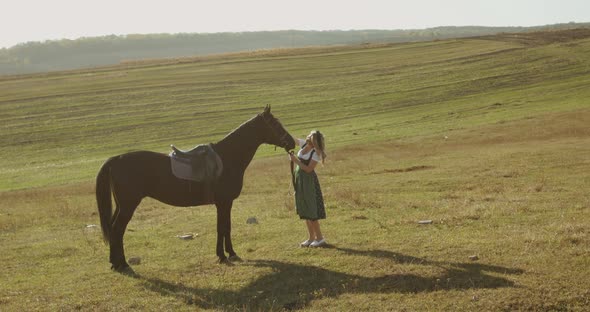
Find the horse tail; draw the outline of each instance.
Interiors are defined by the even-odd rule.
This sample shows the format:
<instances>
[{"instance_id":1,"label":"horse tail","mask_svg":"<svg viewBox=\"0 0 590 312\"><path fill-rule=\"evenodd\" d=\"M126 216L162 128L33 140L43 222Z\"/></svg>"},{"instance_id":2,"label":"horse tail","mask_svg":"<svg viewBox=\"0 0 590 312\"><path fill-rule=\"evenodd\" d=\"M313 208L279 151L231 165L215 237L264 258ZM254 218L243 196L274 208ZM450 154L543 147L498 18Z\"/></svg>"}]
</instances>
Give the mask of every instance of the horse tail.
<instances>
[{"instance_id":1,"label":"horse tail","mask_svg":"<svg viewBox=\"0 0 590 312\"><path fill-rule=\"evenodd\" d=\"M111 167L113 158L110 158L103 164L98 173L96 180L96 197L103 237L104 242L108 245L110 240L112 212L111 185Z\"/></svg>"}]
</instances>

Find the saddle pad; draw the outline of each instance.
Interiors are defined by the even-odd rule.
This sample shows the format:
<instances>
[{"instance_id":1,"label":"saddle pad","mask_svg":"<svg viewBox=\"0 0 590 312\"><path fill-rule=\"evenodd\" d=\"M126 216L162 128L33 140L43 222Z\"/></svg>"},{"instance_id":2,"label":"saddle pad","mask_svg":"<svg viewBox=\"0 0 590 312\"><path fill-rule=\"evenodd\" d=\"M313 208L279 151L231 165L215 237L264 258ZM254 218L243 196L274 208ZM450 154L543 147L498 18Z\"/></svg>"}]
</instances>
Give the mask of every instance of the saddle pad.
<instances>
[{"instance_id":1,"label":"saddle pad","mask_svg":"<svg viewBox=\"0 0 590 312\"><path fill-rule=\"evenodd\" d=\"M189 159L184 151L184 155L178 155L173 150L169 155L171 162L172 173L178 178L193 181L210 183L214 181L221 175L222 169L222 161L215 151L209 147L201 146L200 152L195 155L189 155Z\"/></svg>"},{"instance_id":2,"label":"saddle pad","mask_svg":"<svg viewBox=\"0 0 590 312\"><path fill-rule=\"evenodd\" d=\"M189 160L187 160L179 158L175 158L172 154L172 153L169 155L171 159L171 163L172 173L178 178L186 180L194 180L192 166Z\"/></svg>"}]
</instances>

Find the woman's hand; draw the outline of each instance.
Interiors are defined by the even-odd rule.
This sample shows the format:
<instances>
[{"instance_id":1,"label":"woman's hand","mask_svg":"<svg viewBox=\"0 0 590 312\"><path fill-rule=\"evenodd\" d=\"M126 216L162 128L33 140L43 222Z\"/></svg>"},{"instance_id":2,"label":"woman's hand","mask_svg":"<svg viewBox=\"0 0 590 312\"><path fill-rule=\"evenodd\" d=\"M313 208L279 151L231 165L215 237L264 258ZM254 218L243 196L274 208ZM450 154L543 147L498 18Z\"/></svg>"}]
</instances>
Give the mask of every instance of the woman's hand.
<instances>
[{"instance_id":1,"label":"woman's hand","mask_svg":"<svg viewBox=\"0 0 590 312\"><path fill-rule=\"evenodd\" d=\"M298 164L299 160L297 156L294 155L294 152L290 151L292 152L289 152L289 156L291 161L297 164Z\"/></svg>"},{"instance_id":2,"label":"woman's hand","mask_svg":"<svg viewBox=\"0 0 590 312\"><path fill-rule=\"evenodd\" d=\"M304 172L310 173L314 170L317 164L317 161L313 160L310 161L309 165L304 165L301 161L297 156L295 156L293 152L291 152L289 153L290 159L291 161L299 166L301 170L306 171Z\"/></svg>"}]
</instances>

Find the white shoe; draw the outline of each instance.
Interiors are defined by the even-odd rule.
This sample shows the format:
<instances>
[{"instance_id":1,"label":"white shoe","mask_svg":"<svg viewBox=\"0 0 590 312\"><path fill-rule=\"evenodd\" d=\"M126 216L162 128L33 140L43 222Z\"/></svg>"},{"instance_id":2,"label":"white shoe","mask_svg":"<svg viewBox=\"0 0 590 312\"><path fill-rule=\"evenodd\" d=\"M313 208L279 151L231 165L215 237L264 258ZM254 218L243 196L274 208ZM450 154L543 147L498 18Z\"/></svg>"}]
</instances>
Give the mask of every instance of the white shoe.
<instances>
[{"instance_id":1,"label":"white shoe","mask_svg":"<svg viewBox=\"0 0 590 312\"><path fill-rule=\"evenodd\" d=\"M319 247L325 245L326 243L325 239L324 238L322 239L318 241L319 240L315 240L308 246L313 247Z\"/></svg>"},{"instance_id":2,"label":"white shoe","mask_svg":"<svg viewBox=\"0 0 590 312\"><path fill-rule=\"evenodd\" d=\"M303 247L309 247L313 242L313 241L309 239L307 240L306 240L300 243L300 246Z\"/></svg>"}]
</instances>

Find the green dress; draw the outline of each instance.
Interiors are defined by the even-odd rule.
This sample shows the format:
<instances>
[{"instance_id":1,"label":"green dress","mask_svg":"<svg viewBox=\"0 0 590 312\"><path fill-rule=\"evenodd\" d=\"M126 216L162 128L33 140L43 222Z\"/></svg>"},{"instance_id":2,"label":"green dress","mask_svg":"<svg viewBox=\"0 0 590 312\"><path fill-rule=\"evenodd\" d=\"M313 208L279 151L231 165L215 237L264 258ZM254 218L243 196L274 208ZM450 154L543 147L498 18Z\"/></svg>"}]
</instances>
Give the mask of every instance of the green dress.
<instances>
[{"instance_id":1,"label":"green dress","mask_svg":"<svg viewBox=\"0 0 590 312\"><path fill-rule=\"evenodd\" d=\"M301 219L312 220L326 219L325 205L324 207L323 197L317 175L314 171L307 173L298 166L297 165L294 171L295 179L295 204L297 213ZM306 165L308 165L315 151L312 151L308 159L298 158Z\"/></svg>"}]
</instances>

